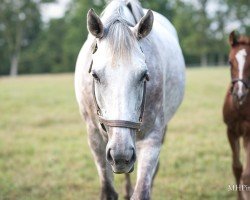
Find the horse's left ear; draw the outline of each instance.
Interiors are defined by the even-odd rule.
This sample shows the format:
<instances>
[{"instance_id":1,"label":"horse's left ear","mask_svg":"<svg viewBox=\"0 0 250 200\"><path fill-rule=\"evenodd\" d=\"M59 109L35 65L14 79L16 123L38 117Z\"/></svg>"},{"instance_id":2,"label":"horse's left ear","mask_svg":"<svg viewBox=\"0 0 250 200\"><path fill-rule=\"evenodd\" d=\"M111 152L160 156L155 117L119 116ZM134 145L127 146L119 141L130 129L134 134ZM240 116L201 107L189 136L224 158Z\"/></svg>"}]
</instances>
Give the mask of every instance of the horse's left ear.
<instances>
[{"instance_id":1,"label":"horse's left ear","mask_svg":"<svg viewBox=\"0 0 250 200\"><path fill-rule=\"evenodd\" d=\"M235 31L232 31L229 36L229 42L231 46L232 46L236 45L238 41L237 36L235 33Z\"/></svg>"},{"instance_id":2,"label":"horse's left ear","mask_svg":"<svg viewBox=\"0 0 250 200\"><path fill-rule=\"evenodd\" d=\"M97 14L95 13L93 9L91 9L88 11L87 18L87 26L90 33L97 38L102 38L104 33L104 27L102 22L101 21L101 20Z\"/></svg>"},{"instance_id":3,"label":"horse's left ear","mask_svg":"<svg viewBox=\"0 0 250 200\"><path fill-rule=\"evenodd\" d=\"M134 28L134 32L138 40L143 38L147 36L151 31L153 26L154 19L153 12L150 10L149 9L145 16L142 17L140 21Z\"/></svg>"}]
</instances>

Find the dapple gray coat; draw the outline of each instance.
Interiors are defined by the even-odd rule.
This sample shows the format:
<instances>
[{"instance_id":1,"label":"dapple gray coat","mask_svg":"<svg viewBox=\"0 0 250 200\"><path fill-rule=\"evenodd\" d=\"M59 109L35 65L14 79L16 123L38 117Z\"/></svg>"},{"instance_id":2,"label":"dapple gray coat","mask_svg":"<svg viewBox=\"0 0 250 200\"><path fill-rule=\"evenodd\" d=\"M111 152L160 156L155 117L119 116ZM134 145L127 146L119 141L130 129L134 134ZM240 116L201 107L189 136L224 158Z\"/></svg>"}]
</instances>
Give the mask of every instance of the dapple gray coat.
<instances>
[{"instance_id":1,"label":"dapple gray coat","mask_svg":"<svg viewBox=\"0 0 250 200\"><path fill-rule=\"evenodd\" d=\"M94 157L101 183L101 199L118 199L113 184L113 173L126 173L126 199L149 199L153 179L158 167L158 158L168 122L172 118L183 99L185 80L185 64L175 29L169 21L160 14L142 9L138 1L134 0L127 1L123 0L114 0L109 3L100 18L91 9L88 14L88 28L90 33L79 54L77 61L75 73L75 92L80 111L86 123L89 140L88 141ZM150 79L147 84L145 109L140 133L132 129L120 127L107 127L107 133L100 127L92 93L92 82L96 80L94 88L96 100L102 112L103 118L111 120L118 120L138 121L143 91L142 81L146 72ZM132 171L135 160L137 160L137 180L134 190L131 186L128 173ZM97 51L92 55L95 43L97 43ZM93 64L90 74L88 71L93 60Z\"/></svg>"}]
</instances>

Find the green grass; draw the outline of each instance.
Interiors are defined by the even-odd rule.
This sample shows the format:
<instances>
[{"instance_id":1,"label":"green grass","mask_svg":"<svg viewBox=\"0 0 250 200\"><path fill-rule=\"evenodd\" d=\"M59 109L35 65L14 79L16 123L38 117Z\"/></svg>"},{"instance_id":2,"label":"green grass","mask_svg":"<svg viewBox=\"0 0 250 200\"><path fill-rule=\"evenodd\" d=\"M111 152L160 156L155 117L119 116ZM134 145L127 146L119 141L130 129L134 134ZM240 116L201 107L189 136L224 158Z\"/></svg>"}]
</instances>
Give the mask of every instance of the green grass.
<instances>
[{"instance_id":1,"label":"green grass","mask_svg":"<svg viewBox=\"0 0 250 200\"><path fill-rule=\"evenodd\" d=\"M15 79L0 78L0 200L61 200L98 199L99 191L99 184L97 172L87 142L87 136L85 127L81 120L73 91L73 74L63 75L23 76ZM228 184L233 184L234 180L231 170L231 154L225 131L221 111L225 93L229 80L229 71L225 68L200 68L200 69L187 69L187 87L184 101L181 107L170 124L165 143L161 152L161 166L154 185L153 194L153 199L157 200L174 199L172 200L183 199L191 200L200 199L236 199L236 192L228 191ZM115 182L116 188L122 198L124 192L124 182L123 175L115 175ZM132 178L135 179L135 172Z\"/></svg>"}]
</instances>

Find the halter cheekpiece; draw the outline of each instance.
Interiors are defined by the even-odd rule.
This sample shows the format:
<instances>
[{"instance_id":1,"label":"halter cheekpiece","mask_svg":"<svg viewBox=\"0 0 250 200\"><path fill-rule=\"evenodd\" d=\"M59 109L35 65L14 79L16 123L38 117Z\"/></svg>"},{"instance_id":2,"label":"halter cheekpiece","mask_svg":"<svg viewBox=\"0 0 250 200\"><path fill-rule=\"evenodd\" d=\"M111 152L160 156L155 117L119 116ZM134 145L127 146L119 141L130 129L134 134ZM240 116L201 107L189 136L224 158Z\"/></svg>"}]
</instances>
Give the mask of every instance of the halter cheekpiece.
<instances>
[{"instance_id":1,"label":"halter cheekpiece","mask_svg":"<svg viewBox=\"0 0 250 200\"><path fill-rule=\"evenodd\" d=\"M93 77L92 88L92 94L96 110L99 120L101 126L104 131L107 132L106 126L109 127L118 127L134 129L140 132L140 129L142 122L143 115L145 107L146 99L146 82L149 81L149 78L147 74L146 75L143 87L143 95L141 104L140 109L141 109L139 118L138 122L129 121L123 120L111 120L105 119L102 115L101 109L100 108L97 102L95 91L95 81ZM92 53L93 55L97 50L98 48L96 42L93 50ZM93 60L92 59L88 72L91 73L93 62Z\"/></svg>"}]
</instances>

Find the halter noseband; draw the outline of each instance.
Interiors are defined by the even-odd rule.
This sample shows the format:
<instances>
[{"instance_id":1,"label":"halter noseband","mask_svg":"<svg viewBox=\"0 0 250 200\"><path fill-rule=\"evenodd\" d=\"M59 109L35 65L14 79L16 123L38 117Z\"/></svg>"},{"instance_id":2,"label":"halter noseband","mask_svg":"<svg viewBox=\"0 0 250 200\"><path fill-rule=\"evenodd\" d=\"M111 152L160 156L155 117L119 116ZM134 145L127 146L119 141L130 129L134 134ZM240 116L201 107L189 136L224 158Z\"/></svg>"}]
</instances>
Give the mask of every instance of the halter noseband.
<instances>
[{"instance_id":1,"label":"halter noseband","mask_svg":"<svg viewBox=\"0 0 250 200\"><path fill-rule=\"evenodd\" d=\"M231 89L231 93L232 93L234 85L236 84L234 83L241 82L242 82L244 86L248 89L250 88L250 84L249 80L243 79L235 78L231 80L231 85L232 83Z\"/></svg>"},{"instance_id":2,"label":"halter noseband","mask_svg":"<svg viewBox=\"0 0 250 200\"><path fill-rule=\"evenodd\" d=\"M144 81L143 92L142 102L140 107L141 111L140 110L139 122L135 122L123 120L108 120L103 117L102 114L101 110L97 102L97 101L95 93L95 81L93 78L92 87L92 94L94 101L95 106L99 120L101 126L104 131L107 132L107 131L105 126L110 127L118 127L134 129L140 132L140 129L142 122L143 115L145 107L146 99L146 82L149 81L149 78L147 74L146 77ZM93 55L97 50L98 48L96 43L92 53ZM93 60L92 59L90 67L88 72L91 73L93 62Z\"/></svg>"}]
</instances>

